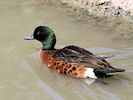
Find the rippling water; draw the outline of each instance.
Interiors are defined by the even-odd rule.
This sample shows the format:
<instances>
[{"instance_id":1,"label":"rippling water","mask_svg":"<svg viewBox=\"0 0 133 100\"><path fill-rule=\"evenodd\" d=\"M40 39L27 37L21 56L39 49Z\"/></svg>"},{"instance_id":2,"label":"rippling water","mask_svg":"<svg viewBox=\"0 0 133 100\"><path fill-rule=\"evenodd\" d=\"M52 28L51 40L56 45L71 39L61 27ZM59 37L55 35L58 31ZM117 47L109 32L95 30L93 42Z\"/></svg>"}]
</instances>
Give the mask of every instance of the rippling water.
<instances>
[{"instance_id":1,"label":"rippling water","mask_svg":"<svg viewBox=\"0 0 133 100\"><path fill-rule=\"evenodd\" d=\"M120 41L112 39L112 34L114 35L111 30L115 29L113 25L109 28L104 27L103 23L98 22L97 26L97 20L92 18L87 23L77 20L75 16L71 16L63 9L57 4L55 0L41 0L37 2L36 0L0 0L0 10L1 14L0 19L1 19L0 24L1 27L0 32L1 36L0 37L0 61L1 65L0 70L0 100L132 100L133 86L133 80L132 76L133 70L132 66L133 64L133 56L132 41ZM108 54L116 54L113 58L108 60L114 67L118 67L126 69L126 72L122 73L119 75L110 78L104 79L100 79L96 80L71 78L57 73L48 68L43 64L42 64L38 58L38 52L41 47L41 43L37 41L25 41L22 37L32 35L34 28L39 25L46 25L51 27L55 32L57 37L57 41L56 48L61 48L67 45L77 45L91 51L96 54ZM122 27L119 28L122 30Z\"/></svg>"}]
</instances>

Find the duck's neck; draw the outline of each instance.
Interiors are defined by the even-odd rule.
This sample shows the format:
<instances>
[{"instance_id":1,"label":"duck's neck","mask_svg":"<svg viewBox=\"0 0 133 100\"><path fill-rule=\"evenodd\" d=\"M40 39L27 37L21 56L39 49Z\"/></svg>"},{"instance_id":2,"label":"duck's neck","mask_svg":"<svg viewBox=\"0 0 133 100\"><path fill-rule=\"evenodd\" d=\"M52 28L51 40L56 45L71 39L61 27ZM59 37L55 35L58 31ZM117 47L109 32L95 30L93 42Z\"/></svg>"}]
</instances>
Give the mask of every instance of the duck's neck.
<instances>
[{"instance_id":1,"label":"duck's neck","mask_svg":"<svg viewBox=\"0 0 133 100\"><path fill-rule=\"evenodd\" d=\"M54 49L54 48L56 41L56 37L53 31L51 32L50 33L48 37L47 35L47 37L44 42L43 40L42 42L43 45L42 50L50 50Z\"/></svg>"}]
</instances>

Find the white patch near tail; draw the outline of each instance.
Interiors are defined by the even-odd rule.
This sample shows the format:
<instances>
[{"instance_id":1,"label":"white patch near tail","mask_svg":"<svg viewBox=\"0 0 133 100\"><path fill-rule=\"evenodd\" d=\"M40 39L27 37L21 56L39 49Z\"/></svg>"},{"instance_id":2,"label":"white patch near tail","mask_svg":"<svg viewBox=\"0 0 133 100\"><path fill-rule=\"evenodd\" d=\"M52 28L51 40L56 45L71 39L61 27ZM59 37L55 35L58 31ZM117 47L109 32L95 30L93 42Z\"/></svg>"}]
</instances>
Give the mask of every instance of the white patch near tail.
<instances>
[{"instance_id":1,"label":"white patch near tail","mask_svg":"<svg viewBox=\"0 0 133 100\"><path fill-rule=\"evenodd\" d=\"M85 77L93 78L97 78L95 75L94 71L93 73L94 69L92 68L87 68L87 71L85 73Z\"/></svg>"}]
</instances>

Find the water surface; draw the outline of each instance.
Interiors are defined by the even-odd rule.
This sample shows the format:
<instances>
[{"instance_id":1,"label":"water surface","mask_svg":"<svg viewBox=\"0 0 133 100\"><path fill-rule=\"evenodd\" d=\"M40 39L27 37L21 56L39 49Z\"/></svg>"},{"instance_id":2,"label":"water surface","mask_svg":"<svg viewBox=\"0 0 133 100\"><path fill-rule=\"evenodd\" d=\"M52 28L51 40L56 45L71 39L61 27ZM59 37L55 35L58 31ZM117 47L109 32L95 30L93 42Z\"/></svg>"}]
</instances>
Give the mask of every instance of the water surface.
<instances>
[{"instance_id":1,"label":"water surface","mask_svg":"<svg viewBox=\"0 0 133 100\"><path fill-rule=\"evenodd\" d=\"M133 64L133 56L132 41L120 41L112 39L112 30L116 27L112 25L110 28L105 27L101 20L101 25L98 19L91 18L87 23L76 19L76 16L70 16L68 11L59 7L55 0L41 0L37 2L36 0L0 0L0 10L1 14L0 19L1 19L0 24L1 27L0 32L0 61L1 65L0 70L0 100L69 100L128 100L132 100L133 86L133 80L132 76L133 70L132 66ZM61 48L67 45L77 45L81 47L85 48L91 51L96 54L113 54L117 55L113 58L108 60L113 66L123 68L127 71L119 75L106 79L98 79L95 83L93 80L85 79L79 79L67 77L63 75L57 73L48 68L43 64L42 64L38 58L38 52L41 47L41 43L37 41L25 41L22 37L32 35L33 31L38 25L45 25L49 26L53 29L56 34L57 40L56 48ZM122 27L119 28L122 30Z\"/></svg>"}]
</instances>

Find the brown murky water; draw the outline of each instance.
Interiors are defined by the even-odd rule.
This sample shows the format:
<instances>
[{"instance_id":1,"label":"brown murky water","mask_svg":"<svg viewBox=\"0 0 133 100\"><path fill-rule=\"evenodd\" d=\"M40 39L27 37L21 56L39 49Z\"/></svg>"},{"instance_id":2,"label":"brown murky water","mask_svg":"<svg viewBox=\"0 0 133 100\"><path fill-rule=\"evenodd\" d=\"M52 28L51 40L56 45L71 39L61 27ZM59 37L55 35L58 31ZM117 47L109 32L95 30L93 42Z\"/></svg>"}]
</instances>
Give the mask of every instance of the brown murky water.
<instances>
[{"instance_id":1,"label":"brown murky water","mask_svg":"<svg viewBox=\"0 0 133 100\"><path fill-rule=\"evenodd\" d=\"M87 23L77 20L74 16L70 16L64 10L57 6L55 0L53 4L50 0L42 0L37 2L36 0L0 0L0 35L0 65L1 63L0 72L0 100L132 100L133 96L133 76L132 78L133 70L133 50L131 49L132 43L131 41L120 41L111 39L112 33L111 29L114 29L114 25L110 27L110 32L101 22L101 26L96 23L100 20L92 19ZM38 52L42 44L37 41L25 41L23 38L24 36L31 35L34 29L37 25L46 25L51 27L55 31L57 38L57 42L56 47L60 48L66 45L74 44L87 49L97 54L113 54L117 55L113 58L108 60L112 65L116 67L125 68L126 72L122 73L119 75L106 79L98 79L95 83L93 80L85 79L79 79L67 77L63 75L58 74L48 68L43 64L42 64L38 58ZM88 84L94 82L90 85ZM122 30L122 27L119 28Z\"/></svg>"}]
</instances>

